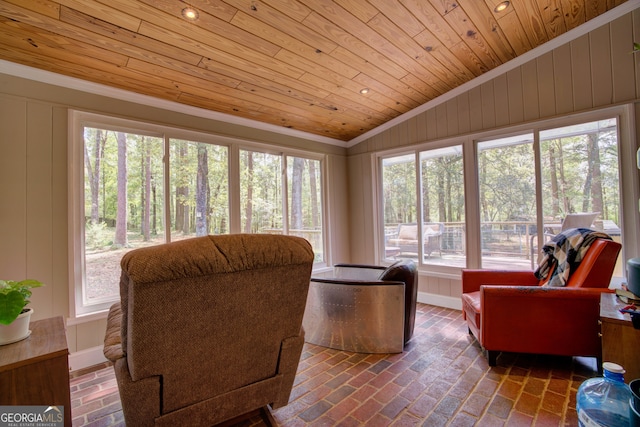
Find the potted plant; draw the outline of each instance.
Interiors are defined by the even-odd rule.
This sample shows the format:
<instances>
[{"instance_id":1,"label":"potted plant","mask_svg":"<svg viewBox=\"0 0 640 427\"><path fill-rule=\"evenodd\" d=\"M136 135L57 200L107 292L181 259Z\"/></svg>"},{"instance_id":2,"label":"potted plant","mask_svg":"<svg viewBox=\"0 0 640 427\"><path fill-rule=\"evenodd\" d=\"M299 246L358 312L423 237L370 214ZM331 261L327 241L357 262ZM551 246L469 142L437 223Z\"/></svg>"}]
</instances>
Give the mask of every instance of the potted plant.
<instances>
[{"instance_id":1,"label":"potted plant","mask_svg":"<svg viewBox=\"0 0 640 427\"><path fill-rule=\"evenodd\" d=\"M43 284L36 280L28 279L23 281L0 280L0 345L12 343L26 338L30 335L29 326L30 319L33 309L26 307L32 294L31 289L43 286Z\"/></svg>"}]
</instances>

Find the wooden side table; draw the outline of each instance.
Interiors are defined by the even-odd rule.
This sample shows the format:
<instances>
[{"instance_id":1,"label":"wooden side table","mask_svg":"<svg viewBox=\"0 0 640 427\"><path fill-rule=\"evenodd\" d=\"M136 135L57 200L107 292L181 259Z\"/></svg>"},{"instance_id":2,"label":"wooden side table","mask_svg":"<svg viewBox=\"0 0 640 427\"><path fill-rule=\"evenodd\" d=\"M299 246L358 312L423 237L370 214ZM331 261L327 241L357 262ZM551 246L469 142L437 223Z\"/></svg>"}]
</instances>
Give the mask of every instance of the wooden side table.
<instances>
[{"instance_id":1,"label":"wooden side table","mask_svg":"<svg viewBox=\"0 0 640 427\"><path fill-rule=\"evenodd\" d=\"M69 378L68 349L63 318L61 316L32 322L30 326L31 334L27 339L10 344L0 346L0 405L4 406L21 405L43 405L64 407L64 425L71 427L71 411Z\"/></svg>"},{"instance_id":2,"label":"wooden side table","mask_svg":"<svg viewBox=\"0 0 640 427\"><path fill-rule=\"evenodd\" d=\"M600 313L603 361L608 361L616 363L624 367L626 371L624 376L627 383L632 380L640 378L640 330L634 328L631 321L629 314L620 313L618 310L626 305L618 300L615 294L609 293L602 293L600 303Z\"/></svg>"}]
</instances>

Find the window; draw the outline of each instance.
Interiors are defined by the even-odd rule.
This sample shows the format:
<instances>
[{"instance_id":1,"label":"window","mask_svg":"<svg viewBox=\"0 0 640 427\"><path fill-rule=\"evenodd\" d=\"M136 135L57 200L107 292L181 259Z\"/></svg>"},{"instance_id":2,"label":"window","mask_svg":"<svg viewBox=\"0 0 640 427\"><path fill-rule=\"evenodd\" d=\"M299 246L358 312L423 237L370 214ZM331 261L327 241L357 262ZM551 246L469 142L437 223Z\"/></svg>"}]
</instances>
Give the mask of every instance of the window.
<instances>
[{"instance_id":1,"label":"window","mask_svg":"<svg viewBox=\"0 0 640 427\"><path fill-rule=\"evenodd\" d=\"M416 169L415 154L391 157L382 159L382 170L385 248L383 256L388 261L403 258L421 259L423 264L459 266L465 266L465 210L463 172L462 147L458 145L450 147L428 150L419 152L419 173L420 211L416 207Z\"/></svg>"},{"instance_id":2,"label":"window","mask_svg":"<svg viewBox=\"0 0 640 427\"><path fill-rule=\"evenodd\" d=\"M500 269L533 269L537 264L538 254L543 243L562 230L563 219L571 213L592 213L596 216L591 228L603 231L619 242L622 238L620 165L617 118L588 121L482 140L469 138L447 147L432 149L417 147L416 151L379 156L382 207L380 232L385 236L380 251L382 260L389 262L399 258L411 258L428 268L452 267L461 268L467 266ZM614 273L614 277L624 276L620 264ZM474 218L465 217L468 207L474 214ZM479 249L468 253L466 247L471 246ZM477 190L465 195L464 188ZM471 165L464 165L463 159L468 159Z\"/></svg>"},{"instance_id":3,"label":"window","mask_svg":"<svg viewBox=\"0 0 640 427\"><path fill-rule=\"evenodd\" d=\"M536 223L536 183L534 150L532 133L505 138L478 143L478 158L479 194L482 266L486 268L506 268L509 264L516 268L530 268L526 261L531 259L531 236L535 235ZM521 259L522 263L514 262L513 258Z\"/></svg>"},{"instance_id":4,"label":"window","mask_svg":"<svg viewBox=\"0 0 640 427\"><path fill-rule=\"evenodd\" d=\"M322 208L321 179L321 163L317 160L299 157L287 156L287 204L289 213L288 234L305 238L311 243L314 251L316 264L325 261L323 246Z\"/></svg>"},{"instance_id":5,"label":"window","mask_svg":"<svg viewBox=\"0 0 640 427\"><path fill-rule=\"evenodd\" d=\"M465 239L465 203L462 146L456 146L430 150L420 152L421 192L423 229L421 234L423 241L423 263L435 265L464 266L466 262Z\"/></svg>"},{"instance_id":6,"label":"window","mask_svg":"<svg viewBox=\"0 0 640 427\"><path fill-rule=\"evenodd\" d=\"M387 259L395 259L405 254L417 258L419 254L416 196L416 169L415 154L410 154L395 157L385 158L381 161L382 171L381 175L382 183L383 230L385 243L383 257Z\"/></svg>"},{"instance_id":7,"label":"window","mask_svg":"<svg viewBox=\"0 0 640 427\"><path fill-rule=\"evenodd\" d=\"M233 233L270 233L298 235L311 241L316 257L316 263L324 262L322 168L322 159L284 153L241 149L236 141L163 127L75 112L73 116L74 140L70 155L71 211L73 287L76 317L105 310L119 297L120 260L125 252L136 248L203 235ZM229 212L237 212L237 218L232 217ZM234 198L231 188L237 188Z\"/></svg>"},{"instance_id":8,"label":"window","mask_svg":"<svg viewBox=\"0 0 640 427\"><path fill-rule=\"evenodd\" d=\"M171 240L209 234L224 234L229 233L229 216L228 177L229 173L228 158L228 147L217 145L171 138L169 142L169 169L170 179L169 186L172 190L170 195L171 211Z\"/></svg>"},{"instance_id":9,"label":"window","mask_svg":"<svg viewBox=\"0 0 640 427\"><path fill-rule=\"evenodd\" d=\"M283 221L282 167L282 156L245 150L241 150L240 154L241 164L241 195L242 217L242 233L263 233L284 234Z\"/></svg>"},{"instance_id":10,"label":"window","mask_svg":"<svg viewBox=\"0 0 640 427\"><path fill-rule=\"evenodd\" d=\"M84 306L96 305L101 306L114 300L119 294L119 262L123 254L133 248L165 242L164 227L165 212L162 157L164 153L163 139L160 137L103 128L85 127L83 131L84 155L84 274L86 278L84 287L78 290Z\"/></svg>"},{"instance_id":11,"label":"window","mask_svg":"<svg viewBox=\"0 0 640 427\"><path fill-rule=\"evenodd\" d=\"M316 263L324 262L324 252L322 224L321 163L317 160L301 157L267 153L248 150L240 150L240 170L241 192L240 196L242 231L246 233L263 233L295 235L307 239L313 247ZM281 172L286 168L286 176Z\"/></svg>"},{"instance_id":12,"label":"window","mask_svg":"<svg viewBox=\"0 0 640 427\"><path fill-rule=\"evenodd\" d=\"M613 236L620 236L620 231L617 225L620 221L620 189L618 163L617 121L613 119L600 121L548 130L540 132L542 167L542 189L547 196L543 198L544 218L553 221L560 221L567 213L586 212L598 213L595 225L604 229Z\"/></svg>"}]
</instances>

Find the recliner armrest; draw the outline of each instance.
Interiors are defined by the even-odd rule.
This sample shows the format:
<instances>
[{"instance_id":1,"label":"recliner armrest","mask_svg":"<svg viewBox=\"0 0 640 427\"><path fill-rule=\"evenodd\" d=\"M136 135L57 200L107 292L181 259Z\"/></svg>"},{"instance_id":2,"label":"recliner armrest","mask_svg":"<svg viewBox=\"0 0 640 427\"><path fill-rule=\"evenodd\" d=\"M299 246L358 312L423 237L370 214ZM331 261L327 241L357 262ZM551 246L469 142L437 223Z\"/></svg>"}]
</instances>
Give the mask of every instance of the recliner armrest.
<instances>
[{"instance_id":1,"label":"recliner armrest","mask_svg":"<svg viewBox=\"0 0 640 427\"><path fill-rule=\"evenodd\" d=\"M503 286L507 285L514 286L536 286L540 283L532 271L487 270L485 269L462 269L462 292L466 293L479 291L482 285L498 285Z\"/></svg>"},{"instance_id":2,"label":"recliner armrest","mask_svg":"<svg viewBox=\"0 0 640 427\"><path fill-rule=\"evenodd\" d=\"M103 353L107 359L114 363L119 359L124 358L124 352L122 347L121 330L122 314L120 302L119 302L112 305L109 311L107 319L107 327L104 342Z\"/></svg>"}]
</instances>

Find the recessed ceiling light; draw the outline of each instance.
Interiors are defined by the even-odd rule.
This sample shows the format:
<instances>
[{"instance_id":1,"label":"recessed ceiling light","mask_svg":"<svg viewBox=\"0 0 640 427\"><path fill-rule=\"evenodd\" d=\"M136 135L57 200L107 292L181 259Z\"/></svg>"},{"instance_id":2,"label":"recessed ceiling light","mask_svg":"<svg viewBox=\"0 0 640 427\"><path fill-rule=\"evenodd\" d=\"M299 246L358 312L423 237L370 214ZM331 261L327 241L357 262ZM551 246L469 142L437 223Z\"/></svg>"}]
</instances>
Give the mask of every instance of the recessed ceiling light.
<instances>
[{"instance_id":1,"label":"recessed ceiling light","mask_svg":"<svg viewBox=\"0 0 640 427\"><path fill-rule=\"evenodd\" d=\"M360 90L360 93L363 94L367 94L369 92L369 88L364 88Z\"/></svg>"},{"instance_id":2,"label":"recessed ceiling light","mask_svg":"<svg viewBox=\"0 0 640 427\"><path fill-rule=\"evenodd\" d=\"M503 1L497 5L494 9L495 12L498 13L502 12L509 7L510 3L509 1Z\"/></svg>"},{"instance_id":3,"label":"recessed ceiling light","mask_svg":"<svg viewBox=\"0 0 640 427\"><path fill-rule=\"evenodd\" d=\"M194 21L198 19L199 15L198 11L196 9L189 7L185 7L187 8L182 9L182 16L188 20L193 21Z\"/></svg>"}]
</instances>

